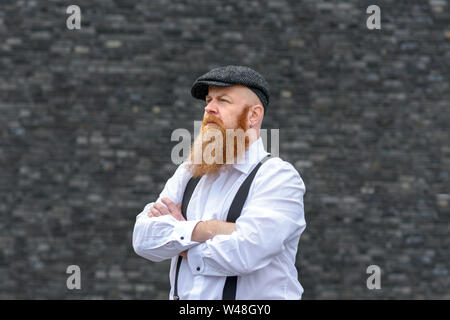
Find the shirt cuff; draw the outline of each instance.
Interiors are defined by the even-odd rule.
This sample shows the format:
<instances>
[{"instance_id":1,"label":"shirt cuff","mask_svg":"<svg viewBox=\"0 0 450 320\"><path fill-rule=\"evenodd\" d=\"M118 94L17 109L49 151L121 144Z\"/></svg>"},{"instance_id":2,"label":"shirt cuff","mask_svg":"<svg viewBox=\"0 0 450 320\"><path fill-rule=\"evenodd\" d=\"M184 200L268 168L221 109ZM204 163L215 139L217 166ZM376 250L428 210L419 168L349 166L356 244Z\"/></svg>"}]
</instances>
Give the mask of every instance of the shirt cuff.
<instances>
[{"instance_id":1,"label":"shirt cuff","mask_svg":"<svg viewBox=\"0 0 450 320\"><path fill-rule=\"evenodd\" d=\"M194 220L192 221L184 221L180 223L176 223L174 227L174 233L175 238L174 240L178 241L182 246L186 246L191 244L195 244L199 243L195 241L191 241L192 233L195 227L200 221L201 220Z\"/></svg>"},{"instance_id":2,"label":"shirt cuff","mask_svg":"<svg viewBox=\"0 0 450 320\"><path fill-rule=\"evenodd\" d=\"M187 255L187 261L189 266L191 270L194 275L202 274L204 270L205 266L203 259L203 251L206 246L205 242L198 245L189 249Z\"/></svg>"}]
</instances>

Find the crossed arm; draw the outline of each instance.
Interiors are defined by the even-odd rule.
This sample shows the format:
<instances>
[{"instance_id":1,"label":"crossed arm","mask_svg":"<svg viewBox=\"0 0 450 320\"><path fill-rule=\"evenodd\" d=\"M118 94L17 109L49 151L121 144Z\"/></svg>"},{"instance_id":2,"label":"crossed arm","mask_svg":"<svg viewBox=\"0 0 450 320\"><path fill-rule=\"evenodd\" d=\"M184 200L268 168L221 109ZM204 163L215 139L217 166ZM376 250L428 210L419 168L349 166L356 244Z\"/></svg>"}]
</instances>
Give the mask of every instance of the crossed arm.
<instances>
[{"instance_id":1,"label":"crossed arm","mask_svg":"<svg viewBox=\"0 0 450 320\"><path fill-rule=\"evenodd\" d=\"M212 238L217 235L228 235L235 231L236 227L235 223L232 223L219 220L210 220L206 221L201 221L197 224L193 230L191 238L192 241L200 242L204 242ZM181 204L176 204L168 198L162 198L161 200L167 207L167 208L159 203L155 203L150 210L148 214L149 217L156 217L169 214L173 216L177 220L182 221L186 221L181 212ZM179 254L185 258L187 258L188 249Z\"/></svg>"},{"instance_id":2,"label":"crossed arm","mask_svg":"<svg viewBox=\"0 0 450 320\"><path fill-rule=\"evenodd\" d=\"M266 174L255 177L253 186L241 215L235 224L217 220L199 221L185 221L181 213L181 206L168 199L181 201L184 179L184 170L181 165L174 176L170 178L160 196L156 202L147 204L143 211L137 216L133 234L133 248L137 254L149 260L157 262L180 255L188 258L187 261L193 274L209 276L230 276L247 274L270 264L277 255L284 251L289 244L296 243L306 226L304 217L303 198L305 186L300 176L293 166L280 160L272 160L265 166Z\"/></svg>"}]
</instances>

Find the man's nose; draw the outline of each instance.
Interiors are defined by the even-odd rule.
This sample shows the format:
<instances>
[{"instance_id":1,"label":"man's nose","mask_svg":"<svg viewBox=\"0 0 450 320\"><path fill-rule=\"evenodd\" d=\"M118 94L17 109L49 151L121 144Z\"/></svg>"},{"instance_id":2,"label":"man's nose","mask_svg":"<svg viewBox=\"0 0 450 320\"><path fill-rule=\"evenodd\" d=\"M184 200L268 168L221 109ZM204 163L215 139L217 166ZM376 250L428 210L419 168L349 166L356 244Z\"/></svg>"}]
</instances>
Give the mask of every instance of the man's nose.
<instances>
[{"instance_id":1,"label":"man's nose","mask_svg":"<svg viewBox=\"0 0 450 320\"><path fill-rule=\"evenodd\" d=\"M214 101L213 100L209 102L205 107L205 112L209 114L217 114L218 110L216 105Z\"/></svg>"}]
</instances>

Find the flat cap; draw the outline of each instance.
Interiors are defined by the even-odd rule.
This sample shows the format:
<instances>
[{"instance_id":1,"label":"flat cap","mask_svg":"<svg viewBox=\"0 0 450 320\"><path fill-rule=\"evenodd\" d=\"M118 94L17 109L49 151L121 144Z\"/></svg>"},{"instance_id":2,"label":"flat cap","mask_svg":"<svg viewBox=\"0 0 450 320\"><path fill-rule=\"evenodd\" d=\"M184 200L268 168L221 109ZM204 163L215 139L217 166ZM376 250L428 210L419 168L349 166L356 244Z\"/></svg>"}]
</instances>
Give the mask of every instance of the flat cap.
<instances>
[{"instance_id":1,"label":"flat cap","mask_svg":"<svg viewBox=\"0 0 450 320\"><path fill-rule=\"evenodd\" d=\"M238 66L230 65L228 66L215 68L196 79L191 89L191 93L194 98L204 100L208 92L208 85L221 86L243 85L247 87L255 93L259 97L266 112L269 102L269 96L270 96L268 83L261 74L250 68L245 66Z\"/></svg>"}]
</instances>

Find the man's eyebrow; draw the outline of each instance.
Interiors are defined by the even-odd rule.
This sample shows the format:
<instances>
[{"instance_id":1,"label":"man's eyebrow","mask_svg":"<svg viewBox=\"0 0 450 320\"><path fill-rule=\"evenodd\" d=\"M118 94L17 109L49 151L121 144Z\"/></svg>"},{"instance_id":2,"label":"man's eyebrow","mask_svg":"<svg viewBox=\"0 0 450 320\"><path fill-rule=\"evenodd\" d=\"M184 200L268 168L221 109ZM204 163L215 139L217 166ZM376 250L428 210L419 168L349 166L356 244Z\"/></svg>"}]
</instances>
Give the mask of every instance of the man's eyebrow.
<instances>
[{"instance_id":1,"label":"man's eyebrow","mask_svg":"<svg viewBox=\"0 0 450 320\"><path fill-rule=\"evenodd\" d=\"M223 93L216 96L218 97L222 97L226 96L230 98L231 100L232 98L232 97L225 93ZM205 99L210 98L212 97L208 94L209 95L206 95Z\"/></svg>"}]
</instances>

